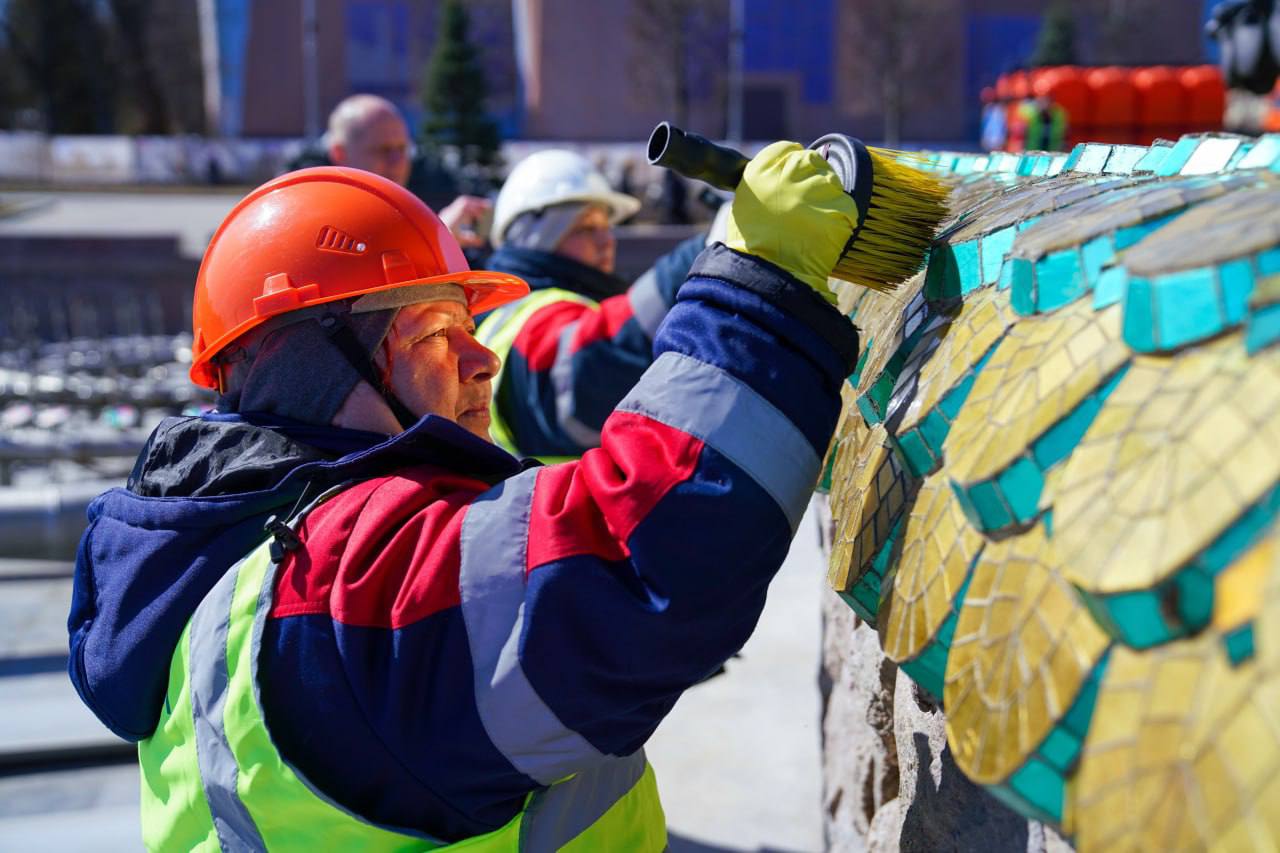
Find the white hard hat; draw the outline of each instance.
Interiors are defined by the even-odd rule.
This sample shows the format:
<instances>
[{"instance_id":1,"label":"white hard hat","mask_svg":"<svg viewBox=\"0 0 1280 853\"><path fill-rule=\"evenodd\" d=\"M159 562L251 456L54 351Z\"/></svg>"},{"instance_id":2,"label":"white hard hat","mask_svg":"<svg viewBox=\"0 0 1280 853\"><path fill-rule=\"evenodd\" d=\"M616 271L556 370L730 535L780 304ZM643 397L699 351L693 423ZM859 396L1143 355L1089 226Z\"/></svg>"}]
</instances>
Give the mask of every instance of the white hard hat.
<instances>
[{"instance_id":1,"label":"white hard hat","mask_svg":"<svg viewBox=\"0 0 1280 853\"><path fill-rule=\"evenodd\" d=\"M600 204L608 209L611 223L615 224L639 211L641 204L636 198L612 190L604 176L599 173L586 158L576 152L560 149L549 149L533 153L516 165L506 180L495 201L491 240L495 247L501 246L508 226L523 213L541 210L556 204L568 202L587 202Z\"/></svg>"}]
</instances>

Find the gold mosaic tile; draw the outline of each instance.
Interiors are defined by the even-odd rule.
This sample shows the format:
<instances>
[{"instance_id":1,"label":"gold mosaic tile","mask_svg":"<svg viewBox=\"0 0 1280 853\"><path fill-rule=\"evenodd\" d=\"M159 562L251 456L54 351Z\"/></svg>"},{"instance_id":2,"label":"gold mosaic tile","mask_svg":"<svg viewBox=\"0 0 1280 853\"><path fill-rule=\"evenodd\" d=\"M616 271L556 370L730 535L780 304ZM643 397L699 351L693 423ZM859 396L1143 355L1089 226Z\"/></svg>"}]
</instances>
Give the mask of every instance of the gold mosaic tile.
<instances>
[{"instance_id":1,"label":"gold mosaic tile","mask_svg":"<svg viewBox=\"0 0 1280 853\"><path fill-rule=\"evenodd\" d=\"M1280 480L1280 352L1271 349L1249 358L1237 334L1170 357L1139 357L1122 379L1065 465L1055 501L1054 534L1070 579L1089 592L1108 593L1149 588L1198 555Z\"/></svg>"},{"instance_id":2,"label":"gold mosaic tile","mask_svg":"<svg viewBox=\"0 0 1280 853\"><path fill-rule=\"evenodd\" d=\"M1232 667L1215 631L1145 651L1116 647L1108 664L1073 788L1076 798L1067 831L1073 832L1080 852L1118 850L1275 850L1280 841L1280 575L1273 564L1267 584L1262 618L1255 625L1260 639L1258 657Z\"/></svg>"},{"instance_id":3,"label":"gold mosaic tile","mask_svg":"<svg viewBox=\"0 0 1280 853\"><path fill-rule=\"evenodd\" d=\"M986 546L978 560L961 611L947 664L944 703L947 710L948 740L958 765L974 782L1001 784L1023 764L1066 713L1090 673L1108 647L1109 640L1062 577L1059 559L1040 525L1021 535Z\"/></svg>"},{"instance_id":4,"label":"gold mosaic tile","mask_svg":"<svg viewBox=\"0 0 1280 853\"><path fill-rule=\"evenodd\" d=\"M830 500L835 527L828 576L832 588L839 592L847 591L888 538L894 522L903 509L907 500L906 480L899 462L889 446L887 433L881 424L869 429L856 430L837 448L832 477Z\"/></svg>"},{"instance_id":5,"label":"gold mosaic tile","mask_svg":"<svg viewBox=\"0 0 1280 853\"><path fill-rule=\"evenodd\" d=\"M1276 533L1274 529L1215 578L1214 605L1212 624L1213 630L1223 633L1236 629L1253 621L1261 611L1263 604L1263 594L1267 581L1280 557Z\"/></svg>"},{"instance_id":6,"label":"gold mosaic tile","mask_svg":"<svg viewBox=\"0 0 1280 853\"><path fill-rule=\"evenodd\" d=\"M1009 304L1008 292L993 288L984 288L968 296L954 317L940 334L937 349L917 368L915 393L895 429L900 434L918 426L921 418L936 407L941 398L964 380L983 356L1002 336L1016 318Z\"/></svg>"},{"instance_id":7,"label":"gold mosaic tile","mask_svg":"<svg viewBox=\"0 0 1280 853\"><path fill-rule=\"evenodd\" d=\"M1121 305L1095 312L1087 300L1076 302L1052 314L1024 318L1011 328L984 366L944 445L952 479L964 485L994 477L1027 451L1033 442L1067 415L1129 359L1130 352L1121 339Z\"/></svg>"},{"instance_id":8,"label":"gold mosaic tile","mask_svg":"<svg viewBox=\"0 0 1280 853\"><path fill-rule=\"evenodd\" d=\"M968 523L944 473L938 472L923 481L904 529L901 557L898 562L887 617L882 612L881 637L884 651L893 661L902 662L918 657L956 606L955 599L984 540Z\"/></svg>"},{"instance_id":9,"label":"gold mosaic tile","mask_svg":"<svg viewBox=\"0 0 1280 853\"><path fill-rule=\"evenodd\" d=\"M1149 277L1169 272L1208 266L1253 254L1280 244L1280 188L1273 177L1269 177L1270 186L1258 189L1240 190L1196 206L1125 252L1121 257L1130 275Z\"/></svg>"}]
</instances>

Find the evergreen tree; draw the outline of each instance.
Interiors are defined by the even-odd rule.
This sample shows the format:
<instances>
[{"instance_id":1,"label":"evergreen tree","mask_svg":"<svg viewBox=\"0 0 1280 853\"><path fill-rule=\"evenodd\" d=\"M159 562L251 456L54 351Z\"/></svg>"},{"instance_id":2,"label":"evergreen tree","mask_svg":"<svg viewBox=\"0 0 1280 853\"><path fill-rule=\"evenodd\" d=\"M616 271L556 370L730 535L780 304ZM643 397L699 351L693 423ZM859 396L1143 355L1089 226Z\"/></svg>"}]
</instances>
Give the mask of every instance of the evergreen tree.
<instances>
[{"instance_id":1,"label":"evergreen tree","mask_svg":"<svg viewBox=\"0 0 1280 853\"><path fill-rule=\"evenodd\" d=\"M1074 17L1068 0L1055 0L1046 12L1035 48L1029 60L1029 65L1034 68L1041 67L1077 64L1076 45L1076 29Z\"/></svg>"},{"instance_id":2,"label":"evergreen tree","mask_svg":"<svg viewBox=\"0 0 1280 853\"><path fill-rule=\"evenodd\" d=\"M423 129L427 142L434 145L454 147L464 163L476 163L486 166L495 164L500 141L497 127L485 110L488 87L478 51L469 38L470 20L461 0L445 0L441 5L439 33L425 74L424 101L427 111Z\"/></svg>"}]
</instances>

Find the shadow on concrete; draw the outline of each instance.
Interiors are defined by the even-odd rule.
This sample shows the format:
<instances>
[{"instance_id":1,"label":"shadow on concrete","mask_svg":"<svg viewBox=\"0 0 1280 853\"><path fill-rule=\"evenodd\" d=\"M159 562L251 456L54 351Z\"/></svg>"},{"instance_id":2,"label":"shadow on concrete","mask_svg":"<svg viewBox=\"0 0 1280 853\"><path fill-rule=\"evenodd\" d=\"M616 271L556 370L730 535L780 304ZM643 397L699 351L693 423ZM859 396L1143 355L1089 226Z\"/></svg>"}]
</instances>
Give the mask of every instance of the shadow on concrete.
<instances>
[{"instance_id":1,"label":"shadow on concrete","mask_svg":"<svg viewBox=\"0 0 1280 853\"><path fill-rule=\"evenodd\" d=\"M917 732L913 738L919 767L914 798L906 813L900 837L899 851L961 851L977 853L1022 853L1027 849L1029 833L1027 821L1007 808L966 777L954 762L949 747L944 748L941 757L940 784L935 788L929 767L933 759L927 736Z\"/></svg>"}]
</instances>

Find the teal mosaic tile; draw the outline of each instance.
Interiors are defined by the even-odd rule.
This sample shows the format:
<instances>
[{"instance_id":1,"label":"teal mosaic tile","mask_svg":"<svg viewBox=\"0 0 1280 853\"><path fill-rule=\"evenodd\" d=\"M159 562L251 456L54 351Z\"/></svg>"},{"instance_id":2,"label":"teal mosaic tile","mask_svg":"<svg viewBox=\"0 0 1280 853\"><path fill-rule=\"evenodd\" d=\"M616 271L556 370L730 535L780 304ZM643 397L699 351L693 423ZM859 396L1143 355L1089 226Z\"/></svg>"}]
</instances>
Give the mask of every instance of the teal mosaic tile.
<instances>
[{"instance_id":1,"label":"teal mosaic tile","mask_svg":"<svg viewBox=\"0 0 1280 853\"><path fill-rule=\"evenodd\" d=\"M961 295L971 292L982 284L982 271L979 261L979 240L971 240L952 246L959 275L959 286Z\"/></svg>"},{"instance_id":2,"label":"teal mosaic tile","mask_svg":"<svg viewBox=\"0 0 1280 853\"><path fill-rule=\"evenodd\" d=\"M1186 271L1163 276L1156 282L1155 294L1158 301L1154 307L1158 331L1157 338L1161 349L1173 348L1217 334L1225 327L1225 320L1219 309L1214 269L1187 270Z\"/></svg>"},{"instance_id":3,"label":"teal mosaic tile","mask_svg":"<svg viewBox=\"0 0 1280 853\"><path fill-rule=\"evenodd\" d=\"M1266 168L1280 162L1280 134L1267 134L1257 139L1243 158L1236 165L1236 169L1253 169Z\"/></svg>"},{"instance_id":4,"label":"teal mosaic tile","mask_svg":"<svg viewBox=\"0 0 1280 853\"><path fill-rule=\"evenodd\" d=\"M1081 740L1063 727L1055 727L1046 738L1038 751L1048 764L1064 775L1080 752Z\"/></svg>"},{"instance_id":5,"label":"teal mosaic tile","mask_svg":"<svg viewBox=\"0 0 1280 853\"><path fill-rule=\"evenodd\" d=\"M996 282L999 277L1004 265L1004 258L1012 246L1017 232L1014 227L1008 227L985 236L981 240L981 251L982 267L981 280L983 284L990 284Z\"/></svg>"},{"instance_id":6,"label":"teal mosaic tile","mask_svg":"<svg viewBox=\"0 0 1280 853\"><path fill-rule=\"evenodd\" d=\"M1080 254L1074 249L1047 255L1036 264L1036 307L1038 312L1049 312L1068 304L1086 292L1088 283L1082 271Z\"/></svg>"},{"instance_id":7,"label":"teal mosaic tile","mask_svg":"<svg viewBox=\"0 0 1280 853\"><path fill-rule=\"evenodd\" d=\"M1120 301L1124 296L1129 277L1123 267L1113 266L1102 271L1095 281L1093 306L1097 311Z\"/></svg>"},{"instance_id":8,"label":"teal mosaic tile","mask_svg":"<svg viewBox=\"0 0 1280 853\"><path fill-rule=\"evenodd\" d=\"M1152 233L1158 230L1179 216L1186 211L1180 210L1179 211L1128 227L1117 230L1113 236L1115 251L1122 251L1136 244Z\"/></svg>"},{"instance_id":9,"label":"teal mosaic tile","mask_svg":"<svg viewBox=\"0 0 1280 853\"><path fill-rule=\"evenodd\" d=\"M1005 263L1002 268L997 284L998 289L1003 290L1009 290L1012 284L1013 269L1011 264Z\"/></svg>"},{"instance_id":10,"label":"teal mosaic tile","mask_svg":"<svg viewBox=\"0 0 1280 853\"><path fill-rule=\"evenodd\" d=\"M1184 135L1173 147L1153 171L1155 175L1163 177L1171 176L1179 173L1195 152L1200 142L1198 138Z\"/></svg>"},{"instance_id":11,"label":"teal mosaic tile","mask_svg":"<svg viewBox=\"0 0 1280 853\"><path fill-rule=\"evenodd\" d=\"M1131 278L1124 300L1124 340L1137 351L1146 353L1171 350L1216 335L1242 322L1247 314L1249 297L1254 285L1253 267L1248 259L1239 259L1214 267L1206 267L1161 275L1153 281L1141 278Z\"/></svg>"},{"instance_id":12,"label":"teal mosaic tile","mask_svg":"<svg viewBox=\"0 0 1280 853\"><path fill-rule=\"evenodd\" d=\"M1011 297L1011 305L1016 313L1021 316L1028 316L1034 314L1036 310L1035 293L1035 266L1032 261L1022 258L1010 258L1005 266L1010 269Z\"/></svg>"},{"instance_id":13,"label":"teal mosaic tile","mask_svg":"<svg viewBox=\"0 0 1280 853\"><path fill-rule=\"evenodd\" d=\"M1020 176L1027 177L1031 176L1038 158L1036 154L1023 154L1019 159L1017 167L1015 171Z\"/></svg>"},{"instance_id":14,"label":"teal mosaic tile","mask_svg":"<svg viewBox=\"0 0 1280 853\"><path fill-rule=\"evenodd\" d=\"M1065 170L1067 162L1069 158L1069 154L1059 154L1052 157L1045 174L1050 177L1056 176L1060 174Z\"/></svg>"},{"instance_id":15,"label":"teal mosaic tile","mask_svg":"<svg viewBox=\"0 0 1280 853\"><path fill-rule=\"evenodd\" d=\"M935 456L920 430L910 430L898 435L891 435L890 438L899 452L905 467L916 477L921 477L935 469L942 461L941 456Z\"/></svg>"},{"instance_id":16,"label":"teal mosaic tile","mask_svg":"<svg viewBox=\"0 0 1280 853\"><path fill-rule=\"evenodd\" d=\"M1046 176L1054 161L1054 155L1042 154L1037 157L1031 171L1031 176L1040 177Z\"/></svg>"},{"instance_id":17,"label":"teal mosaic tile","mask_svg":"<svg viewBox=\"0 0 1280 853\"><path fill-rule=\"evenodd\" d=\"M1253 623L1248 623L1227 633L1222 638L1223 645L1228 658L1233 666L1238 666L1254 658L1256 652L1254 630Z\"/></svg>"},{"instance_id":18,"label":"teal mosaic tile","mask_svg":"<svg viewBox=\"0 0 1280 853\"><path fill-rule=\"evenodd\" d=\"M1246 259L1239 259L1221 265L1218 269L1218 276L1225 322L1227 326L1237 325L1245 319L1248 311L1248 300L1254 289L1254 277L1251 263Z\"/></svg>"},{"instance_id":19,"label":"teal mosaic tile","mask_svg":"<svg viewBox=\"0 0 1280 853\"><path fill-rule=\"evenodd\" d=\"M1057 824L1061 822L1065 792L1065 780L1047 762L1033 757L1026 764L1010 777L1007 787L1023 802L1023 812L1031 816Z\"/></svg>"},{"instance_id":20,"label":"teal mosaic tile","mask_svg":"<svg viewBox=\"0 0 1280 853\"><path fill-rule=\"evenodd\" d=\"M1104 234L1087 241L1080 247L1084 280L1089 283L1095 283L1104 267L1115 259L1116 253L1112 236Z\"/></svg>"},{"instance_id":21,"label":"teal mosaic tile","mask_svg":"<svg viewBox=\"0 0 1280 853\"><path fill-rule=\"evenodd\" d=\"M1171 150L1171 146L1154 145L1147 149L1147 153L1134 165L1132 172L1136 174L1153 173L1158 169Z\"/></svg>"},{"instance_id":22,"label":"teal mosaic tile","mask_svg":"<svg viewBox=\"0 0 1280 853\"><path fill-rule=\"evenodd\" d=\"M924 290L926 298L933 300L955 298L961 294L960 272L954 249L950 244L944 242L934 243L930 251Z\"/></svg>"},{"instance_id":23,"label":"teal mosaic tile","mask_svg":"<svg viewBox=\"0 0 1280 853\"><path fill-rule=\"evenodd\" d=\"M1044 486L1044 477L1040 467L1025 457L1012 464L999 478L999 488L1017 523L1025 524L1033 520L1038 513L1039 499Z\"/></svg>"},{"instance_id":24,"label":"teal mosaic tile","mask_svg":"<svg viewBox=\"0 0 1280 853\"><path fill-rule=\"evenodd\" d=\"M1039 514L1045 474L1055 465L1067 458L1078 444L1098 414L1104 402L1120 382L1129 368L1127 364L1120 368L1070 412L1031 444L1029 454L1018 459L993 479L965 487L953 482L952 486L966 515L979 530L989 533L1017 524L1028 524Z\"/></svg>"},{"instance_id":25,"label":"teal mosaic tile","mask_svg":"<svg viewBox=\"0 0 1280 853\"><path fill-rule=\"evenodd\" d=\"M1253 147L1253 142L1243 142L1238 147L1223 171L1233 171L1238 170L1240 162L1244 160Z\"/></svg>"},{"instance_id":26,"label":"teal mosaic tile","mask_svg":"<svg viewBox=\"0 0 1280 853\"><path fill-rule=\"evenodd\" d=\"M1280 304L1276 304L1254 309L1250 314L1247 322L1245 340L1247 352L1251 355L1280 340Z\"/></svg>"},{"instance_id":27,"label":"teal mosaic tile","mask_svg":"<svg viewBox=\"0 0 1280 853\"><path fill-rule=\"evenodd\" d=\"M1257 264L1259 275L1266 276L1280 274L1280 246L1264 251L1257 256Z\"/></svg>"},{"instance_id":28,"label":"teal mosaic tile","mask_svg":"<svg viewBox=\"0 0 1280 853\"><path fill-rule=\"evenodd\" d=\"M1146 146L1116 145L1113 150L1105 165L1104 174L1131 174L1136 166L1149 152Z\"/></svg>"},{"instance_id":29,"label":"teal mosaic tile","mask_svg":"<svg viewBox=\"0 0 1280 853\"><path fill-rule=\"evenodd\" d=\"M1081 155L1070 171L1079 173L1092 174L1102 174L1112 150L1112 146L1098 143L1086 143Z\"/></svg>"},{"instance_id":30,"label":"teal mosaic tile","mask_svg":"<svg viewBox=\"0 0 1280 853\"><path fill-rule=\"evenodd\" d=\"M1072 171L1083 156L1086 147L1085 143L1078 143L1068 154L1067 159L1064 161L1062 171Z\"/></svg>"},{"instance_id":31,"label":"teal mosaic tile","mask_svg":"<svg viewBox=\"0 0 1280 853\"><path fill-rule=\"evenodd\" d=\"M863 345L862 350L856 363L853 372L848 378L848 383L855 389L860 386L861 376L869 358L874 342L873 338L868 338Z\"/></svg>"}]
</instances>

